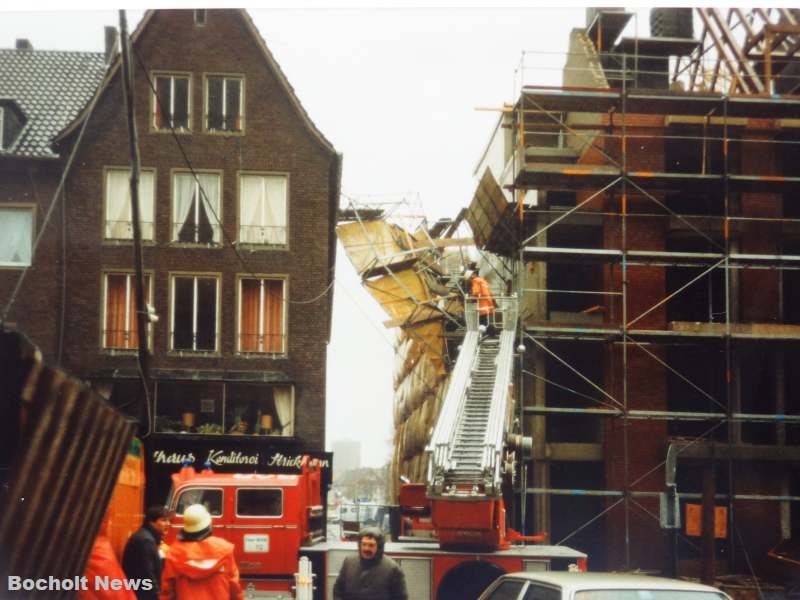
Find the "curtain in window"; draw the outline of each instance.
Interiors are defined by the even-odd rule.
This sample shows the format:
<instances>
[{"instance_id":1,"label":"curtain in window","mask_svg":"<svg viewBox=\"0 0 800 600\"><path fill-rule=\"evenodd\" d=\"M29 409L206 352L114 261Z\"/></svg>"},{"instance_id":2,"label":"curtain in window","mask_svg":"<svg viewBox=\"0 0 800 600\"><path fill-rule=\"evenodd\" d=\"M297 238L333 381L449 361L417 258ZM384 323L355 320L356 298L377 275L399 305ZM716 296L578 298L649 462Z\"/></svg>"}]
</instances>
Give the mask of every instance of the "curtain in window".
<instances>
[{"instance_id":1,"label":"curtain in window","mask_svg":"<svg viewBox=\"0 0 800 600\"><path fill-rule=\"evenodd\" d=\"M221 243L221 230L218 219L220 215L221 206L220 203L220 178L218 174L198 174L198 180L204 194L204 196L201 194L209 223L210 223L213 231L212 238L214 243Z\"/></svg>"},{"instance_id":2,"label":"curtain in window","mask_svg":"<svg viewBox=\"0 0 800 600\"><path fill-rule=\"evenodd\" d=\"M262 352L279 353L284 351L283 336L283 280L273 280L241 279L240 345L240 352Z\"/></svg>"},{"instance_id":3,"label":"curtain in window","mask_svg":"<svg viewBox=\"0 0 800 600\"><path fill-rule=\"evenodd\" d=\"M109 348L128 348L126 334L127 330L126 323L127 298L126 291L127 275L115 274L107 274L106 279L106 318L104 347Z\"/></svg>"},{"instance_id":4,"label":"curtain in window","mask_svg":"<svg viewBox=\"0 0 800 600\"><path fill-rule=\"evenodd\" d=\"M264 316L264 352L283 352L283 280L265 280L265 298L263 310Z\"/></svg>"},{"instance_id":5,"label":"curtain in window","mask_svg":"<svg viewBox=\"0 0 800 600\"><path fill-rule=\"evenodd\" d=\"M278 418L282 428L281 435L288 436L293 435L292 400L292 388L287 386L285 387L274 387L274 402Z\"/></svg>"},{"instance_id":6,"label":"curtain in window","mask_svg":"<svg viewBox=\"0 0 800 600\"><path fill-rule=\"evenodd\" d=\"M29 209L0 209L0 265L30 265L32 257L33 217L33 211Z\"/></svg>"},{"instance_id":7,"label":"curtain in window","mask_svg":"<svg viewBox=\"0 0 800 600\"><path fill-rule=\"evenodd\" d=\"M132 214L130 188L130 170L120 170L107 170L106 189L106 239L132 239ZM154 187L155 183L154 173L148 172L140 172L139 191L139 197L141 232L142 238L146 240L153 240Z\"/></svg>"},{"instance_id":8,"label":"curtain in window","mask_svg":"<svg viewBox=\"0 0 800 600\"><path fill-rule=\"evenodd\" d=\"M259 351L259 321L260 289L259 280L253 279L241 279L241 286L240 338L240 351L245 352L255 352Z\"/></svg>"},{"instance_id":9,"label":"curtain in window","mask_svg":"<svg viewBox=\"0 0 800 600\"><path fill-rule=\"evenodd\" d=\"M132 239L131 218L130 183L130 170L111 170L106 173L106 239Z\"/></svg>"},{"instance_id":10,"label":"curtain in window","mask_svg":"<svg viewBox=\"0 0 800 600\"><path fill-rule=\"evenodd\" d=\"M134 276L129 274L107 274L106 279L106 317L104 341L104 348L130 349L138 347L138 336L135 285ZM149 288L150 280L149 276L144 277L144 297L149 299Z\"/></svg>"},{"instance_id":11,"label":"curtain in window","mask_svg":"<svg viewBox=\"0 0 800 600\"><path fill-rule=\"evenodd\" d=\"M282 176L271 176L245 175L241 177L240 212L241 223L240 230L240 241L247 243L283 245L286 243L286 178Z\"/></svg>"},{"instance_id":12,"label":"curtain in window","mask_svg":"<svg viewBox=\"0 0 800 600\"><path fill-rule=\"evenodd\" d=\"M220 193L220 179L218 174L211 174L203 173L197 174L197 181L192 173L179 173L175 175L174 195L174 208L173 241L205 243L221 243L221 229L218 222L221 208ZM202 198L202 202L197 208L198 218L195 220L195 202Z\"/></svg>"},{"instance_id":13,"label":"curtain in window","mask_svg":"<svg viewBox=\"0 0 800 600\"><path fill-rule=\"evenodd\" d=\"M264 177L264 184L265 207L266 215L262 224L267 226L266 233L266 243L271 244L285 244L286 210L286 177Z\"/></svg>"},{"instance_id":14,"label":"curtain in window","mask_svg":"<svg viewBox=\"0 0 800 600\"><path fill-rule=\"evenodd\" d=\"M181 231L186 224L191 212L193 201L195 187L194 182L194 178L191 173L179 173L174 175L173 226L173 241L180 240Z\"/></svg>"}]
</instances>

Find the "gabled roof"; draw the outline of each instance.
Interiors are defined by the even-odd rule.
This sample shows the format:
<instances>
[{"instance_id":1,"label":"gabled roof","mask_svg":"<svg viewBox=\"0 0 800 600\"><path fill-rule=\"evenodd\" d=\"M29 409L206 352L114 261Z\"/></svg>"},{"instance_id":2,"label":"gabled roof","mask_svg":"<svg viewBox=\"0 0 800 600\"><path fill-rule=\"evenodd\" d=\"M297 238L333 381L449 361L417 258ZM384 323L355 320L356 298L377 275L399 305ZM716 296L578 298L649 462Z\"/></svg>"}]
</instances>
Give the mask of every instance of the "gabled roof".
<instances>
[{"instance_id":1,"label":"gabled roof","mask_svg":"<svg viewBox=\"0 0 800 600\"><path fill-rule=\"evenodd\" d=\"M262 51L265 61L286 93L294 109L307 129L323 148L329 152L336 154L334 147L316 126L308 115L287 78L270 51L247 11L243 9L229 9L238 11L241 17ZM146 12L134 31L130 36L134 46L157 10L151 9ZM110 67L103 85L103 92L121 68L122 56L118 54ZM86 109L80 115L59 133L57 139L61 140L68 136L75 130L86 115Z\"/></svg>"},{"instance_id":2,"label":"gabled roof","mask_svg":"<svg viewBox=\"0 0 800 600\"><path fill-rule=\"evenodd\" d=\"M91 98L102 80L105 70L104 54L91 52L45 51L14 49L0 49L0 98L13 100L22 111L26 121L22 130L9 149L0 151L0 156L9 156L39 158L57 158L58 154L52 150L51 144L58 132L75 118Z\"/></svg>"}]
</instances>

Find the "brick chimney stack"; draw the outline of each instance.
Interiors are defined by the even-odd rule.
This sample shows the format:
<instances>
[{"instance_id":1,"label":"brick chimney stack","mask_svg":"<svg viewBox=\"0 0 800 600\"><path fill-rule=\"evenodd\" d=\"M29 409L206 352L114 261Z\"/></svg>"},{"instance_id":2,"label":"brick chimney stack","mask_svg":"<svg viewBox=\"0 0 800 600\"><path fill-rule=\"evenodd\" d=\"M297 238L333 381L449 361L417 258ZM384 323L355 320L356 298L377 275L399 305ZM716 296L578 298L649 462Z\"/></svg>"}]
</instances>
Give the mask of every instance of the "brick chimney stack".
<instances>
[{"instance_id":1,"label":"brick chimney stack","mask_svg":"<svg viewBox=\"0 0 800 600\"><path fill-rule=\"evenodd\" d=\"M105 26L104 30L105 34L105 57L107 62L112 55L117 51L117 44L118 38L117 29L112 26Z\"/></svg>"},{"instance_id":2,"label":"brick chimney stack","mask_svg":"<svg viewBox=\"0 0 800 600\"><path fill-rule=\"evenodd\" d=\"M16 41L16 49L21 50L33 50L33 47L31 43L28 39L18 38Z\"/></svg>"}]
</instances>

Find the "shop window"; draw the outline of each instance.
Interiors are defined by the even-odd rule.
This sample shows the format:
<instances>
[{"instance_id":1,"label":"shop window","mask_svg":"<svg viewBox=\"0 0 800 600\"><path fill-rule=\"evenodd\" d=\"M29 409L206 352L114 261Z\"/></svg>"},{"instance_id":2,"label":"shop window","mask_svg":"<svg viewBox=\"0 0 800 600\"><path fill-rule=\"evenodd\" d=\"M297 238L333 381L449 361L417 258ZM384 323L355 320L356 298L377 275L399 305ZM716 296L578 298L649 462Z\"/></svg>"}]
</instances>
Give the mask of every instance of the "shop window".
<instances>
[{"instance_id":1,"label":"shop window","mask_svg":"<svg viewBox=\"0 0 800 600\"><path fill-rule=\"evenodd\" d=\"M153 97L153 124L156 130L190 130L190 109L191 81L189 75L175 75L163 74L155 76L156 93Z\"/></svg>"},{"instance_id":2,"label":"shop window","mask_svg":"<svg viewBox=\"0 0 800 600\"><path fill-rule=\"evenodd\" d=\"M282 490L277 488L271 489L238 489L236 492L236 515L247 517L280 517L283 513L283 495Z\"/></svg>"},{"instance_id":3,"label":"shop window","mask_svg":"<svg viewBox=\"0 0 800 600\"><path fill-rule=\"evenodd\" d=\"M158 381L156 387L156 432L170 433L224 434L223 384L219 382L208 382Z\"/></svg>"},{"instance_id":4,"label":"shop window","mask_svg":"<svg viewBox=\"0 0 800 600\"><path fill-rule=\"evenodd\" d=\"M0 210L0 267L26 267L31 265L33 250L33 233L34 211L32 207L10 207L2 206Z\"/></svg>"},{"instance_id":5,"label":"shop window","mask_svg":"<svg viewBox=\"0 0 800 600\"><path fill-rule=\"evenodd\" d=\"M221 516L223 504L223 490L219 489L199 488L184 490L178 500L176 511L177 516L183 515L186 508L195 504L203 504L211 516Z\"/></svg>"},{"instance_id":6,"label":"shop window","mask_svg":"<svg viewBox=\"0 0 800 600\"><path fill-rule=\"evenodd\" d=\"M226 388L226 399L225 422L226 432L233 435L259 435L292 436L294 432L294 393L292 385L235 384L229 383Z\"/></svg>"},{"instance_id":7,"label":"shop window","mask_svg":"<svg viewBox=\"0 0 800 600\"><path fill-rule=\"evenodd\" d=\"M138 349L138 336L135 285L135 275L131 273L106 273L104 279L104 308L103 347L109 349ZM147 301L151 301L150 276L144 275L144 296Z\"/></svg>"},{"instance_id":8,"label":"shop window","mask_svg":"<svg viewBox=\"0 0 800 600\"><path fill-rule=\"evenodd\" d=\"M124 240L133 240L131 192L130 187L131 169L106 169L105 202L105 229L104 235L105 239ZM153 241L154 237L154 207L155 175L153 171L141 171L139 182L139 197L141 236L143 240Z\"/></svg>"},{"instance_id":9,"label":"shop window","mask_svg":"<svg viewBox=\"0 0 800 600\"><path fill-rule=\"evenodd\" d=\"M206 114L206 129L210 131L233 132L241 132L242 128L244 104L243 87L243 80L239 77L215 76L208 76L206 80L206 94L205 98Z\"/></svg>"},{"instance_id":10,"label":"shop window","mask_svg":"<svg viewBox=\"0 0 800 600\"><path fill-rule=\"evenodd\" d=\"M269 279L241 278L240 283L239 330L239 352L276 353L285 353L284 314L285 310L284 293L285 282L281 279Z\"/></svg>"},{"instance_id":11,"label":"shop window","mask_svg":"<svg viewBox=\"0 0 800 600\"><path fill-rule=\"evenodd\" d=\"M287 177L283 175L256 175L249 174L240 176L239 237L239 242L243 244L282 246L286 245L287 207Z\"/></svg>"},{"instance_id":12,"label":"shop window","mask_svg":"<svg viewBox=\"0 0 800 600\"><path fill-rule=\"evenodd\" d=\"M175 173L173 177L173 226L172 241L182 243L205 244L221 244L221 229L219 220L221 215L221 179L219 174L211 173Z\"/></svg>"},{"instance_id":13,"label":"shop window","mask_svg":"<svg viewBox=\"0 0 800 600\"><path fill-rule=\"evenodd\" d=\"M171 349L178 351L190 351L213 352L217 350L218 328L218 276L205 276L181 275L172 277L172 305L171 309L172 319Z\"/></svg>"}]
</instances>

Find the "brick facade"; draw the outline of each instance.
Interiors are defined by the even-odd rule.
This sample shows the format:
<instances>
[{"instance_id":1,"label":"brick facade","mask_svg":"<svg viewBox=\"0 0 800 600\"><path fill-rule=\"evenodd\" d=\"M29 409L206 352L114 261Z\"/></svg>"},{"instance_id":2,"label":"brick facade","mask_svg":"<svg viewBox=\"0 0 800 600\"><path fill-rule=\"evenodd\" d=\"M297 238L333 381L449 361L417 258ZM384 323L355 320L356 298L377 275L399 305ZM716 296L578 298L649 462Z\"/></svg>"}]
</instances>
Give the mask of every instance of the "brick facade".
<instances>
[{"instance_id":1,"label":"brick facade","mask_svg":"<svg viewBox=\"0 0 800 600\"><path fill-rule=\"evenodd\" d=\"M149 11L132 37L136 118L142 169L155 172L154 240L143 245L144 270L153 278L153 304L160 321L152 325L151 369L158 382L204 381L210 386L239 381L269 381L292 382L295 400L292 444L311 449L324 449L326 353L330 332L334 255L333 218L338 201L340 157L311 122L243 10L208 10L205 25L196 26L193 10ZM64 188L66 275L63 366L82 377L108 385L135 374L135 351L103 350L103 276L108 271L133 271L133 247L130 241L104 239L104 204L107 168L129 166L130 160L120 69L114 68L92 115ZM206 353L170 351L170 276L175 273L214 274L219 277L217 351ZM250 275L282 278L285 282L286 352L277 354L244 354L237 351L238 277ZM237 254L232 243L239 239L239 173L285 174L288 186L286 243L284 247L242 247ZM173 243L173 173L190 169L217 172L221 178L221 243L211 246ZM49 300L19 313L19 325L52 356L59 325L57 258L61 241L55 236L36 252L36 268L27 275L44 291L26 288L26 296L38 295ZM173 134L153 129L153 74L167 72L191 77L190 131ZM207 132L204 126L206 75L231 75L243 82L244 109L242 133ZM64 156L70 151L83 120L77 120L56 143ZM281 438L270 437L270 442L281 444ZM50 229L61 230L54 221Z\"/></svg>"}]
</instances>

